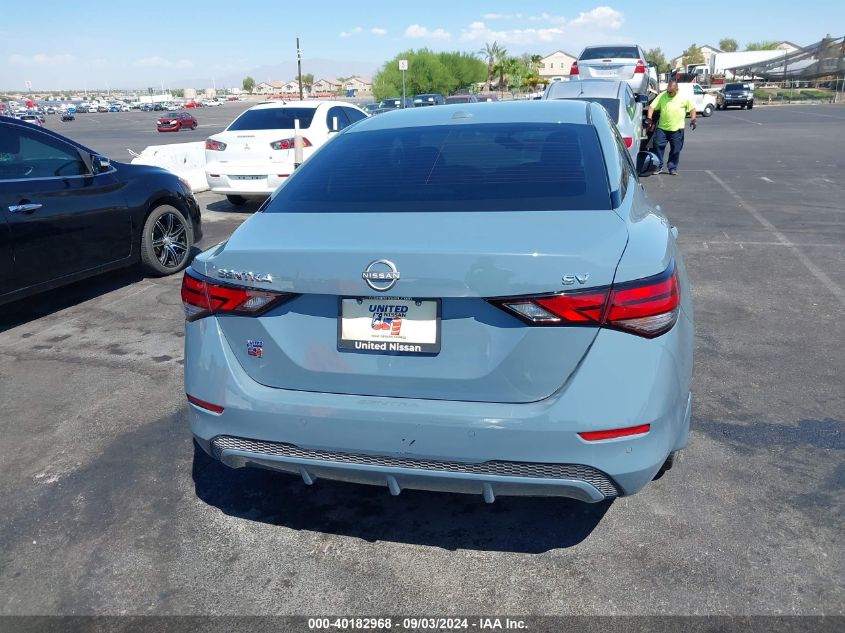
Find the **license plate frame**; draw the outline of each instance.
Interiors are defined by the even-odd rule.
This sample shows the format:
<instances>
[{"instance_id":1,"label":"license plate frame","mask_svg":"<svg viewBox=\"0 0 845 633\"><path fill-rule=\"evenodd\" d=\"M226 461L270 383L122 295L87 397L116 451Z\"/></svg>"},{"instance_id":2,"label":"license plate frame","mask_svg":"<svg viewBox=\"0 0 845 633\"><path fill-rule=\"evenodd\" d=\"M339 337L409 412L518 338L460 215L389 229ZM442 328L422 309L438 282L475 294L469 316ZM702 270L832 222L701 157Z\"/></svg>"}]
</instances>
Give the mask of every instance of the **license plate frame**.
<instances>
[{"instance_id":1,"label":"license plate frame","mask_svg":"<svg viewBox=\"0 0 845 633\"><path fill-rule=\"evenodd\" d=\"M363 296L347 296L338 298L337 335L337 350L347 352L402 356L411 355L437 355L441 352L442 303L440 299L422 298ZM399 305L420 308L417 312L429 311L433 313L433 318L415 319L427 323L422 328L428 328L433 320L434 331L433 340L430 332L426 332L424 341L413 337L409 338L399 331L395 339L391 329L368 338L350 336L344 337L344 329L345 319L362 319L361 315L352 316L352 314L345 316L344 305L354 305L346 302L353 302L357 305L371 304L375 303L383 305ZM351 323L347 330L348 335L354 334L350 331L357 328ZM420 331L419 326L413 329ZM392 328L392 320L388 325Z\"/></svg>"}]
</instances>

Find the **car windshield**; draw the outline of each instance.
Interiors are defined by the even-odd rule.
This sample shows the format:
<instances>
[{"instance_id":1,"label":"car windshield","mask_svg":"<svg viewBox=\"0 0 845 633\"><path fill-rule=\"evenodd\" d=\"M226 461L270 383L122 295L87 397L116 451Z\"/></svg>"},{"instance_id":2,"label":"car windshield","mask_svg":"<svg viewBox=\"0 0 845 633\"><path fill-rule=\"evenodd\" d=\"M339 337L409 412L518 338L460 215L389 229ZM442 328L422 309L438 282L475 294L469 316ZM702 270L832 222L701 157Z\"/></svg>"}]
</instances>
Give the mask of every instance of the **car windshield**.
<instances>
[{"instance_id":1,"label":"car windshield","mask_svg":"<svg viewBox=\"0 0 845 633\"><path fill-rule=\"evenodd\" d=\"M740 91L748 89L748 85L735 83L733 84L727 84L724 90L739 91Z\"/></svg>"},{"instance_id":2,"label":"car windshield","mask_svg":"<svg viewBox=\"0 0 845 633\"><path fill-rule=\"evenodd\" d=\"M382 108L392 109L393 108L399 108L401 105L401 99L385 99L380 102L379 107Z\"/></svg>"},{"instance_id":3,"label":"car windshield","mask_svg":"<svg viewBox=\"0 0 845 633\"><path fill-rule=\"evenodd\" d=\"M324 213L522 211L611 209L609 186L597 134L592 126L554 123L497 123L462 126L429 126L365 131L341 134L321 149L301 171L297 171L276 193L265 211L271 213Z\"/></svg>"},{"instance_id":4,"label":"car windshield","mask_svg":"<svg viewBox=\"0 0 845 633\"><path fill-rule=\"evenodd\" d=\"M298 119L300 129L309 129L315 113L315 108L295 107L283 107L281 108L267 108L247 110L228 127L226 131L261 130L284 129L295 129L294 121Z\"/></svg>"},{"instance_id":5,"label":"car windshield","mask_svg":"<svg viewBox=\"0 0 845 633\"><path fill-rule=\"evenodd\" d=\"M178 118L179 116L179 114L175 112L169 112L162 117L164 118Z\"/></svg>"},{"instance_id":6,"label":"car windshield","mask_svg":"<svg viewBox=\"0 0 845 633\"><path fill-rule=\"evenodd\" d=\"M603 46L599 47L592 47L585 49L579 60L614 59L639 59L639 53L637 47L627 46Z\"/></svg>"}]
</instances>

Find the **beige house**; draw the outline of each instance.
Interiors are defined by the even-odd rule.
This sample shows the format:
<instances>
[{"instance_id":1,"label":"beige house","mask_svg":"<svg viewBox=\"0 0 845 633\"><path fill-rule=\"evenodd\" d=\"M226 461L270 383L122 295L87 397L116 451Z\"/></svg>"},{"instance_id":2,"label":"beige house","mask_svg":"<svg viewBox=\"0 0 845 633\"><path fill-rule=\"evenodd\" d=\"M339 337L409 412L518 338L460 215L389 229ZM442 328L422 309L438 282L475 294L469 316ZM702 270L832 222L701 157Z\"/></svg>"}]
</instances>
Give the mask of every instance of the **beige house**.
<instances>
[{"instance_id":1,"label":"beige house","mask_svg":"<svg viewBox=\"0 0 845 633\"><path fill-rule=\"evenodd\" d=\"M372 93L372 82L370 78L358 76L354 76L343 82L343 90L348 91L354 91L355 95L362 93Z\"/></svg>"},{"instance_id":2,"label":"beige house","mask_svg":"<svg viewBox=\"0 0 845 633\"><path fill-rule=\"evenodd\" d=\"M263 95L274 96L298 96L299 92L299 85L297 81L293 80L286 82L269 80L255 85L254 93Z\"/></svg>"},{"instance_id":3,"label":"beige house","mask_svg":"<svg viewBox=\"0 0 845 633\"><path fill-rule=\"evenodd\" d=\"M539 76L543 79L550 81L559 81L568 80L571 67L576 57L562 50L558 50L542 59L539 66Z\"/></svg>"},{"instance_id":4,"label":"beige house","mask_svg":"<svg viewBox=\"0 0 845 633\"><path fill-rule=\"evenodd\" d=\"M337 91L341 89L341 82L336 79L328 79L322 78L313 83L311 92L313 96L326 95L333 95L337 93Z\"/></svg>"},{"instance_id":5,"label":"beige house","mask_svg":"<svg viewBox=\"0 0 845 633\"><path fill-rule=\"evenodd\" d=\"M712 56L718 53L722 53L722 50L706 44L700 46L704 59L703 63L709 66ZM671 60L671 68L674 69L680 68L683 64L683 54Z\"/></svg>"}]
</instances>

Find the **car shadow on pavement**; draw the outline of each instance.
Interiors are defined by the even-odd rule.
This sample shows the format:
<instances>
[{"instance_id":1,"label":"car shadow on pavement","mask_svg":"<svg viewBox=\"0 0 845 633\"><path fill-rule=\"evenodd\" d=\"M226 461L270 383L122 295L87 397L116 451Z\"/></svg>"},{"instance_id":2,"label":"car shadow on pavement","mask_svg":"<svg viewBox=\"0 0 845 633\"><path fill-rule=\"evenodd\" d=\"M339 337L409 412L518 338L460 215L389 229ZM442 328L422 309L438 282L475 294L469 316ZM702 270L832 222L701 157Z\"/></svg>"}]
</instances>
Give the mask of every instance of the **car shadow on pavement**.
<instances>
[{"instance_id":1,"label":"car shadow on pavement","mask_svg":"<svg viewBox=\"0 0 845 633\"><path fill-rule=\"evenodd\" d=\"M439 547L449 550L463 549L528 553L542 553L550 550L575 546L589 536L612 505L612 501L593 504L558 498L500 497L491 505L485 504L480 496L407 490L393 498L385 488L321 480L308 487L297 477L258 468L231 469L209 456L195 442L192 474L197 496L206 503L233 517L300 530L308 530L358 538L371 542L384 541Z\"/></svg>"},{"instance_id":2,"label":"car shadow on pavement","mask_svg":"<svg viewBox=\"0 0 845 633\"><path fill-rule=\"evenodd\" d=\"M205 209L209 211L217 212L251 214L255 213L261 206L265 200L249 200L244 204L240 206L234 205L224 198L220 200L206 205Z\"/></svg>"}]
</instances>

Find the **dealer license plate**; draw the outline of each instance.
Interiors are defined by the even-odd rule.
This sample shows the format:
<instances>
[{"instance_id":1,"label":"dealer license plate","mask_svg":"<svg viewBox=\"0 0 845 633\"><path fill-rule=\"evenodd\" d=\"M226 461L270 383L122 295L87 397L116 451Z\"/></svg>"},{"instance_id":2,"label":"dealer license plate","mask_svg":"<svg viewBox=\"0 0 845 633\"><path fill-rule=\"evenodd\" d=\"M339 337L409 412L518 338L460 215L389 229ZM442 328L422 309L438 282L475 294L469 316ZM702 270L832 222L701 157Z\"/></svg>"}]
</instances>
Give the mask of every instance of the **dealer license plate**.
<instances>
[{"instance_id":1,"label":"dealer license plate","mask_svg":"<svg viewBox=\"0 0 845 633\"><path fill-rule=\"evenodd\" d=\"M440 353L440 332L439 301L400 298L366 297L362 298L343 298L341 302L338 329L338 349L355 351L397 354Z\"/></svg>"}]
</instances>

